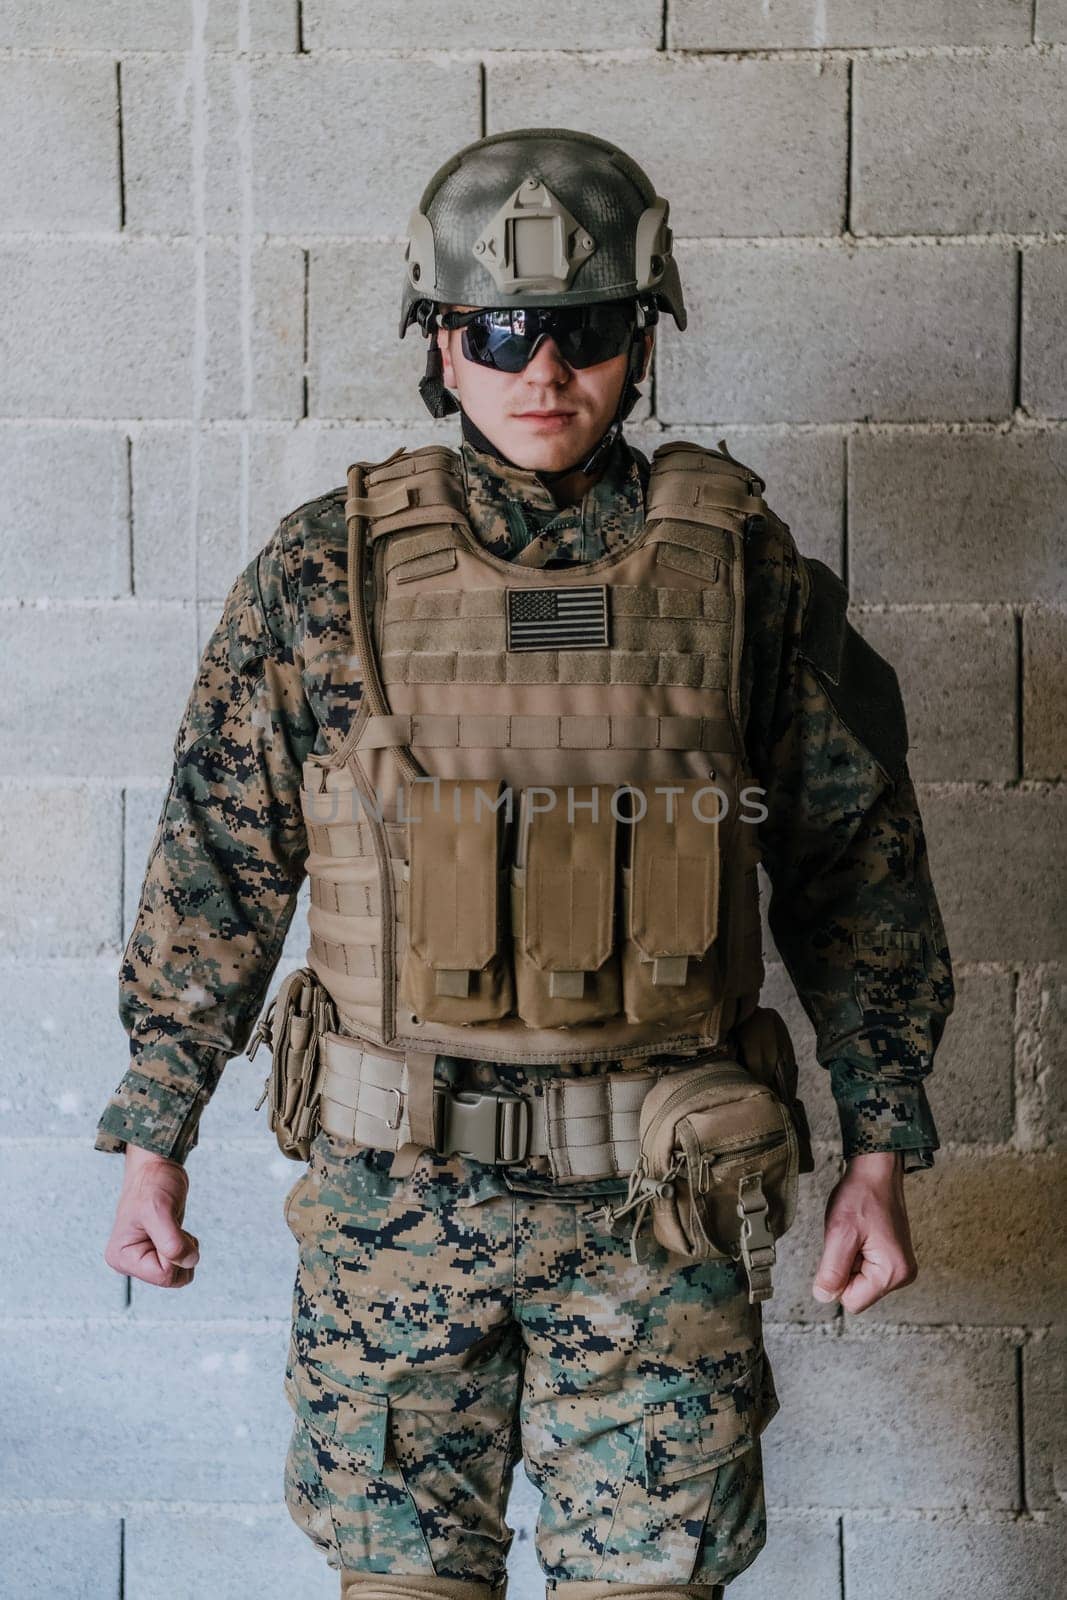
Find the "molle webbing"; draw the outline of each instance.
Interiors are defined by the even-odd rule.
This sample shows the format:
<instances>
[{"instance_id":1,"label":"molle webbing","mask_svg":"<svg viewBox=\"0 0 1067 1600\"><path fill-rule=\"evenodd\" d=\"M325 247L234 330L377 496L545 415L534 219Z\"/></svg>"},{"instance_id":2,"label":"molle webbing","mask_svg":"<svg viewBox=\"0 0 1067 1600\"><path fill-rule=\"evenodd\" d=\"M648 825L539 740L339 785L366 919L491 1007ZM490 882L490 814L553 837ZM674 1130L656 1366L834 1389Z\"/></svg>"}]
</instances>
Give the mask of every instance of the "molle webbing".
<instances>
[{"instance_id":1,"label":"molle webbing","mask_svg":"<svg viewBox=\"0 0 1067 1600\"><path fill-rule=\"evenodd\" d=\"M644 528L624 548L593 562L551 569L517 566L489 555L469 527L460 456L437 445L350 470L348 503L353 622L367 693L339 757L316 757L305 766L303 802L310 846L312 966L335 1000L342 1027L379 1046L516 1062L605 1061L716 1045L756 1001L762 976L755 831L737 821L748 770L739 720L746 521L763 514L762 481L745 466L697 446L670 444L654 453ZM676 828L657 836L647 884L625 864L633 829L621 829L612 866L591 835L579 849L552 845L564 866L551 892L527 878L512 821L498 834L497 858L445 828L431 852L412 849L411 782L419 776L522 793L682 785L686 795L720 786L733 819L722 827L696 828L680 855ZM608 956L575 940L594 887L613 901L618 941ZM710 948L692 896L712 893L716 902ZM607 619L567 630L569 615ZM445 891L442 864L452 860L452 889ZM667 873L671 892L648 897Z\"/></svg>"},{"instance_id":2,"label":"molle webbing","mask_svg":"<svg viewBox=\"0 0 1067 1600\"><path fill-rule=\"evenodd\" d=\"M622 750L720 750L729 746L731 731L728 722L720 718L671 716L548 715L419 713L369 717L360 739L361 750L410 745L425 748Z\"/></svg>"}]
</instances>

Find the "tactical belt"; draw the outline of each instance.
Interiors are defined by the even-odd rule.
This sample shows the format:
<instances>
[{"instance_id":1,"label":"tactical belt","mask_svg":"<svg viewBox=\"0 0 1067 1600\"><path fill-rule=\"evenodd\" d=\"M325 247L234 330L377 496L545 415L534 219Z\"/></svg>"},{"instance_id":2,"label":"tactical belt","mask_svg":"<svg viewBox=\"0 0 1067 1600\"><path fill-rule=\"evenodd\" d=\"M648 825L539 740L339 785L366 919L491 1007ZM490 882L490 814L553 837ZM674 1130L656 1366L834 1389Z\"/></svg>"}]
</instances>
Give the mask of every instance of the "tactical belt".
<instances>
[{"instance_id":1,"label":"tactical belt","mask_svg":"<svg viewBox=\"0 0 1067 1600\"><path fill-rule=\"evenodd\" d=\"M386 1057L372 1053L357 1040L328 1032L321 1041L324 1062L319 1105L320 1126L325 1132L355 1144L407 1153L392 1170L410 1170L419 1151L428 1147L443 1155L460 1154L485 1163L510 1164L545 1155L557 1180L595 1179L628 1175L638 1158L640 1105L659 1075L650 1071L621 1071L583 1078L549 1080L543 1094L456 1090L432 1083L434 1056Z\"/></svg>"}]
</instances>

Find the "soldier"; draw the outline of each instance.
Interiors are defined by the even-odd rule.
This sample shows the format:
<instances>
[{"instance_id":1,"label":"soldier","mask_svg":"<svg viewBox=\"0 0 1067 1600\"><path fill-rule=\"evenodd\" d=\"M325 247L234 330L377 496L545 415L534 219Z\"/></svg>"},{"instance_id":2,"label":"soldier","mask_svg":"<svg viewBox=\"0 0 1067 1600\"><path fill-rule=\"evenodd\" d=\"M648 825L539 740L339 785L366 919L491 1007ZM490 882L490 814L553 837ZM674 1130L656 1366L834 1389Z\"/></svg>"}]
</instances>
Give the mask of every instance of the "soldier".
<instances>
[{"instance_id":1,"label":"soldier","mask_svg":"<svg viewBox=\"0 0 1067 1600\"><path fill-rule=\"evenodd\" d=\"M435 417L461 411L462 448L401 452L288 515L233 588L192 690L120 980L132 1064L101 1118L96 1147L127 1154L108 1263L162 1288L190 1283L200 1252L184 1226L187 1156L226 1061L247 1046L306 872L311 879L309 967L284 987L273 1012L273 1117L284 1149L307 1160L284 1209L300 1248L286 1389L296 1414L284 1479L289 1510L361 1600L502 1596L510 1535L503 1513L519 1456L542 1495L535 1542L549 1589L565 1600L652 1594L712 1596L754 1560L767 1538L759 1436L778 1406L760 1329L775 1236L788 1225L803 1125L781 1019L758 1005L762 969L756 859L771 881L770 927L816 1033L841 1120L844 1169L829 1201L814 1295L857 1313L915 1276L901 1173L931 1164L938 1140L923 1086L954 998L951 968L907 760L906 726L895 673L848 624L846 589L763 503L763 481L724 450L666 446L650 462L622 436L663 310L686 324L666 205L638 166L607 141L564 130L517 130L470 144L433 177L410 224L400 334L416 323L428 340L422 395ZM678 1149L669 1113L681 1090L695 1110ZM478 788L492 801L476 827L463 809ZM726 803L712 820L699 810L712 790ZM653 1150L666 1116L668 1173ZM775 1132L753 1132L757 1099Z\"/></svg>"}]
</instances>

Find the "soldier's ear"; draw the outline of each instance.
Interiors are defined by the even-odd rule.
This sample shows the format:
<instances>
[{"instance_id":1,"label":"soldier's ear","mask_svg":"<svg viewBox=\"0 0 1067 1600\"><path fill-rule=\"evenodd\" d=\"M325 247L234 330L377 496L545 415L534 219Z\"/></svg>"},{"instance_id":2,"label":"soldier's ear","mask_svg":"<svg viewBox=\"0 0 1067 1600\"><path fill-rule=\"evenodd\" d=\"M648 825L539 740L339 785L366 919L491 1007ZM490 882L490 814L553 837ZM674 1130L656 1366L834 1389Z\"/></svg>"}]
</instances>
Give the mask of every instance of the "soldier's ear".
<instances>
[{"instance_id":1,"label":"soldier's ear","mask_svg":"<svg viewBox=\"0 0 1067 1600\"><path fill-rule=\"evenodd\" d=\"M441 352L443 382L447 388L457 388L457 381L451 355L449 330L438 328L435 332L435 337ZM452 309L447 306L441 309Z\"/></svg>"}]
</instances>

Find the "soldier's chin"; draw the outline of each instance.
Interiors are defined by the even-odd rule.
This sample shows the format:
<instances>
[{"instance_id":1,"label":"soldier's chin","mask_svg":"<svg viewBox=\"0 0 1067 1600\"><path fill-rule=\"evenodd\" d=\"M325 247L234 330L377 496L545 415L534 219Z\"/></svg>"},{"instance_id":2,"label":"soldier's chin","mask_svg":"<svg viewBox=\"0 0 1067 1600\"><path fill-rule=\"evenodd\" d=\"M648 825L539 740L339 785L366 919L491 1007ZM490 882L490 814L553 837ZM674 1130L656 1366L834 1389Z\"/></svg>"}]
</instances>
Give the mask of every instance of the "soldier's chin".
<instances>
[{"instance_id":1,"label":"soldier's chin","mask_svg":"<svg viewBox=\"0 0 1067 1600\"><path fill-rule=\"evenodd\" d=\"M505 453L519 466L534 471L562 471L579 464L589 453L595 440L587 437L589 429L576 416L568 425L545 429L518 419L509 431L509 444Z\"/></svg>"}]
</instances>

